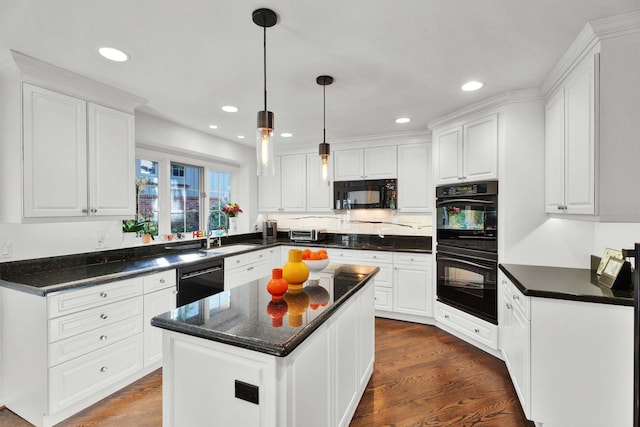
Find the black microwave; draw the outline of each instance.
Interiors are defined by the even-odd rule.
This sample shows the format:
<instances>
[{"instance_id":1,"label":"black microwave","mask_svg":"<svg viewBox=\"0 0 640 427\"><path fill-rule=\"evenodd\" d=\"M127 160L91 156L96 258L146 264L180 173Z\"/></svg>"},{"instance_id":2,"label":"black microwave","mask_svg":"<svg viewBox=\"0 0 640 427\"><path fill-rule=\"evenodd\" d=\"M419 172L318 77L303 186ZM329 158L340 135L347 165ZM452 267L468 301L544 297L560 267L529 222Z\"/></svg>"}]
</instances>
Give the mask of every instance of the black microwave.
<instances>
[{"instance_id":1,"label":"black microwave","mask_svg":"<svg viewBox=\"0 0 640 427\"><path fill-rule=\"evenodd\" d=\"M335 209L366 209L377 208L396 209L397 201L397 179L384 179L382 180L338 181L334 182L334 197Z\"/></svg>"}]
</instances>

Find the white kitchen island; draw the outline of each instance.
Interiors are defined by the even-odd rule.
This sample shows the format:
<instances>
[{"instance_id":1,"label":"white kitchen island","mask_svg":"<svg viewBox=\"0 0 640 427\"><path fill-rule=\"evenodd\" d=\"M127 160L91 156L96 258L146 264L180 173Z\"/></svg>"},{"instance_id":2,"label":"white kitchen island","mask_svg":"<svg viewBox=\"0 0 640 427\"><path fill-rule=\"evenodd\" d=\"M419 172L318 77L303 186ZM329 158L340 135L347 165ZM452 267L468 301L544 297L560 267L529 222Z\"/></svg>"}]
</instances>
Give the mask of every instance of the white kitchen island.
<instances>
[{"instance_id":1,"label":"white kitchen island","mask_svg":"<svg viewBox=\"0 0 640 427\"><path fill-rule=\"evenodd\" d=\"M319 274L321 291L305 283L302 294L285 296L289 306L285 309L277 308L266 290L268 277L242 285L153 318L152 324L163 329L163 426L203 425L214 426L326 426L348 426L373 371L374 353L374 276L379 271L377 267L331 264Z\"/></svg>"}]
</instances>

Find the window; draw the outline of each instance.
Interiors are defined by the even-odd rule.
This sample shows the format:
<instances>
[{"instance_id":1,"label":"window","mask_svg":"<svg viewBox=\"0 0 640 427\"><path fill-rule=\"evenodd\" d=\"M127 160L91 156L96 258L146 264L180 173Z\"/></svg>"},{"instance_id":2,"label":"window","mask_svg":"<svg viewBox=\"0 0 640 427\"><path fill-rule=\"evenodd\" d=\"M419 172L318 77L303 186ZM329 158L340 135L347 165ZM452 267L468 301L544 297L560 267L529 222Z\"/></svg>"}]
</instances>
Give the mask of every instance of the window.
<instances>
[{"instance_id":1,"label":"window","mask_svg":"<svg viewBox=\"0 0 640 427\"><path fill-rule=\"evenodd\" d=\"M228 227L226 216L221 211L222 206L230 202L230 174L221 172L209 171L208 174L209 192L208 196L209 208L209 223L208 225L209 229L218 229Z\"/></svg>"},{"instance_id":2,"label":"window","mask_svg":"<svg viewBox=\"0 0 640 427\"><path fill-rule=\"evenodd\" d=\"M158 162L140 159L136 159L136 220L146 222L146 227L145 231L157 237L158 234Z\"/></svg>"},{"instance_id":3,"label":"window","mask_svg":"<svg viewBox=\"0 0 640 427\"><path fill-rule=\"evenodd\" d=\"M200 215L201 211L200 200L202 176L203 172L202 168L175 163L171 163L171 232L193 232L201 229Z\"/></svg>"}]
</instances>

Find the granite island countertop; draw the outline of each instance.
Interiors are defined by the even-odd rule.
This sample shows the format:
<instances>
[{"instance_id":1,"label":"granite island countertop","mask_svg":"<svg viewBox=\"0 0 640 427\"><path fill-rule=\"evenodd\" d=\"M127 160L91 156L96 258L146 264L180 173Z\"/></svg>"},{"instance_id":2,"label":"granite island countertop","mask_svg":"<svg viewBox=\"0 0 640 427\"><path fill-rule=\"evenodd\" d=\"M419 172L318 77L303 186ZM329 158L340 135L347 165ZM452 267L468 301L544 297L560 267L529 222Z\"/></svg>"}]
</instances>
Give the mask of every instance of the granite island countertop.
<instances>
[{"instance_id":1,"label":"granite island countertop","mask_svg":"<svg viewBox=\"0 0 640 427\"><path fill-rule=\"evenodd\" d=\"M499 267L520 291L527 296L607 304L627 306L633 306L634 302L632 289L620 290L613 290L601 285L595 284L591 270L587 269L509 264L500 264Z\"/></svg>"},{"instance_id":2,"label":"granite island countertop","mask_svg":"<svg viewBox=\"0 0 640 427\"><path fill-rule=\"evenodd\" d=\"M290 291L280 300L275 299L266 291L266 285L270 277L265 277L172 310L152 318L151 325L164 329L272 355L283 357L289 354L321 325L330 318L336 310L370 281L380 269L378 267L353 265L329 264L327 268L318 273L311 273L310 279L304 285L301 292ZM311 284L313 277L322 277L319 284ZM284 308L280 302L285 301Z\"/></svg>"}]
</instances>

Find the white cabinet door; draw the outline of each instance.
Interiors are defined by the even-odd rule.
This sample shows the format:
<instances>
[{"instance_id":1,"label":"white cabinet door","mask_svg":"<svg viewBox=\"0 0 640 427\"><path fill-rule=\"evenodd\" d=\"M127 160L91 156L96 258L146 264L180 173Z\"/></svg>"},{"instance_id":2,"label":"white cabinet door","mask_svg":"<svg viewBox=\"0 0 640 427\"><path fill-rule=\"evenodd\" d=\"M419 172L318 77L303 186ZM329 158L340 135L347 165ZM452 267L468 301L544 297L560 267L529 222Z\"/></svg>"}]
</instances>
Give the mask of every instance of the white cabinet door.
<instances>
[{"instance_id":1,"label":"white cabinet door","mask_svg":"<svg viewBox=\"0 0 640 427\"><path fill-rule=\"evenodd\" d=\"M565 148L566 157L565 184L566 192L565 196L567 213L580 214L595 214L595 104L595 75L594 56L588 56L573 72L565 87L565 127L566 131Z\"/></svg>"},{"instance_id":2,"label":"white cabinet door","mask_svg":"<svg viewBox=\"0 0 640 427\"><path fill-rule=\"evenodd\" d=\"M491 115L465 124L463 138L463 180L472 181L483 180L497 178L497 163L498 157L497 152L498 138L497 115Z\"/></svg>"},{"instance_id":3,"label":"white cabinet door","mask_svg":"<svg viewBox=\"0 0 640 427\"><path fill-rule=\"evenodd\" d=\"M150 324L151 318L176 308L176 291L175 287L170 287L165 289L149 293L144 295L144 366L146 367L154 363L162 361L162 329L155 327Z\"/></svg>"},{"instance_id":4,"label":"white cabinet door","mask_svg":"<svg viewBox=\"0 0 640 427\"><path fill-rule=\"evenodd\" d=\"M24 161L23 182L24 188L23 217L54 217L85 216L87 207L87 158L86 127L86 102L82 100L24 83L23 88L23 137Z\"/></svg>"},{"instance_id":5,"label":"white cabinet door","mask_svg":"<svg viewBox=\"0 0 640 427\"><path fill-rule=\"evenodd\" d=\"M336 181L357 180L364 179L364 157L363 150L359 149L355 149L351 150L341 150L337 151L333 154L334 160L334 178Z\"/></svg>"},{"instance_id":6,"label":"white cabinet door","mask_svg":"<svg viewBox=\"0 0 640 427\"><path fill-rule=\"evenodd\" d=\"M368 180L377 179L390 179L397 178L397 155L396 146L391 146L387 147L377 147L364 149L364 178Z\"/></svg>"},{"instance_id":7,"label":"white cabinet door","mask_svg":"<svg viewBox=\"0 0 640 427\"><path fill-rule=\"evenodd\" d=\"M395 312L409 314L424 316L431 316L432 312L429 294L431 278L430 270L397 264L394 268L394 292L393 303Z\"/></svg>"},{"instance_id":8,"label":"white cabinet door","mask_svg":"<svg viewBox=\"0 0 640 427\"><path fill-rule=\"evenodd\" d=\"M400 190L398 194L398 212L429 212L432 208L432 199L434 198L432 184L432 163L431 144L421 144L401 145L397 147L398 159L398 186Z\"/></svg>"},{"instance_id":9,"label":"white cabinet door","mask_svg":"<svg viewBox=\"0 0 640 427\"><path fill-rule=\"evenodd\" d=\"M435 168L437 172L436 179L438 184L454 183L459 181L462 174L462 149L462 126L458 126L441 132L434 133L435 149Z\"/></svg>"},{"instance_id":10,"label":"white cabinet door","mask_svg":"<svg viewBox=\"0 0 640 427\"><path fill-rule=\"evenodd\" d=\"M280 159L279 155L274 157L275 174L267 176L258 176L258 194L259 210L262 212L276 212L281 211L281 186L280 182L281 176L281 168Z\"/></svg>"},{"instance_id":11,"label":"white cabinet door","mask_svg":"<svg viewBox=\"0 0 640 427\"><path fill-rule=\"evenodd\" d=\"M561 89L556 95L549 99L545 107L545 211L549 213L561 213L564 205L564 195L565 191L564 184L565 157L564 148L564 94Z\"/></svg>"},{"instance_id":12,"label":"white cabinet door","mask_svg":"<svg viewBox=\"0 0 640 427\"><path fill-rule=\"evenodd\" d=\"M306 156L303 154L299 155L283 156L281 158L281 206L283 211L305 212L306 208Z\"/></svg>"},{"instance_id":13,"label":"white cabinet door","mask_svg":"<svg viewBox=\"0 0 640 427\"><path fill-rule=\"evenodd\" d=\"M306 207L308 212L331 212L333 204L332 202L333 196L333 156L329 157L327 181L322 179L321 160L317 154L307 154L306 159L307 163L306 168L307 172L306 187L307 202Z\"/></svg>"},{"instance_id":14,"label":"white cabinet door","mask_svg":"<svg viewBox=\"0 0 640 427\"><path fill-rule=\"evenodd\" d=\"M89 132L88 141L89 175L89 215L103 216L107 215L130 216L135 215L135 150L134 115L91 103L87 103Z\"/></svg>"},{"instance_id":15,"label":"white cabinet door","mask_svg":"<svg viewBox=\"0 0 640 427\"><path fill-rule=\"evenodd\" d=\"M343 418L348 414L347 409L352 405L353 401L356 397L356 391L359 384L359 371L358 348L359 347L357 322L358 320L358 310L354 305L355 301L353 299L341 308L341 314L335 323L334 338L335 342L334 359L335 367L333 380L336 387L335 391L336 411L337 419L331 424L337 426L348 425L348 419Z\"/></svg>"}]
</instances>

